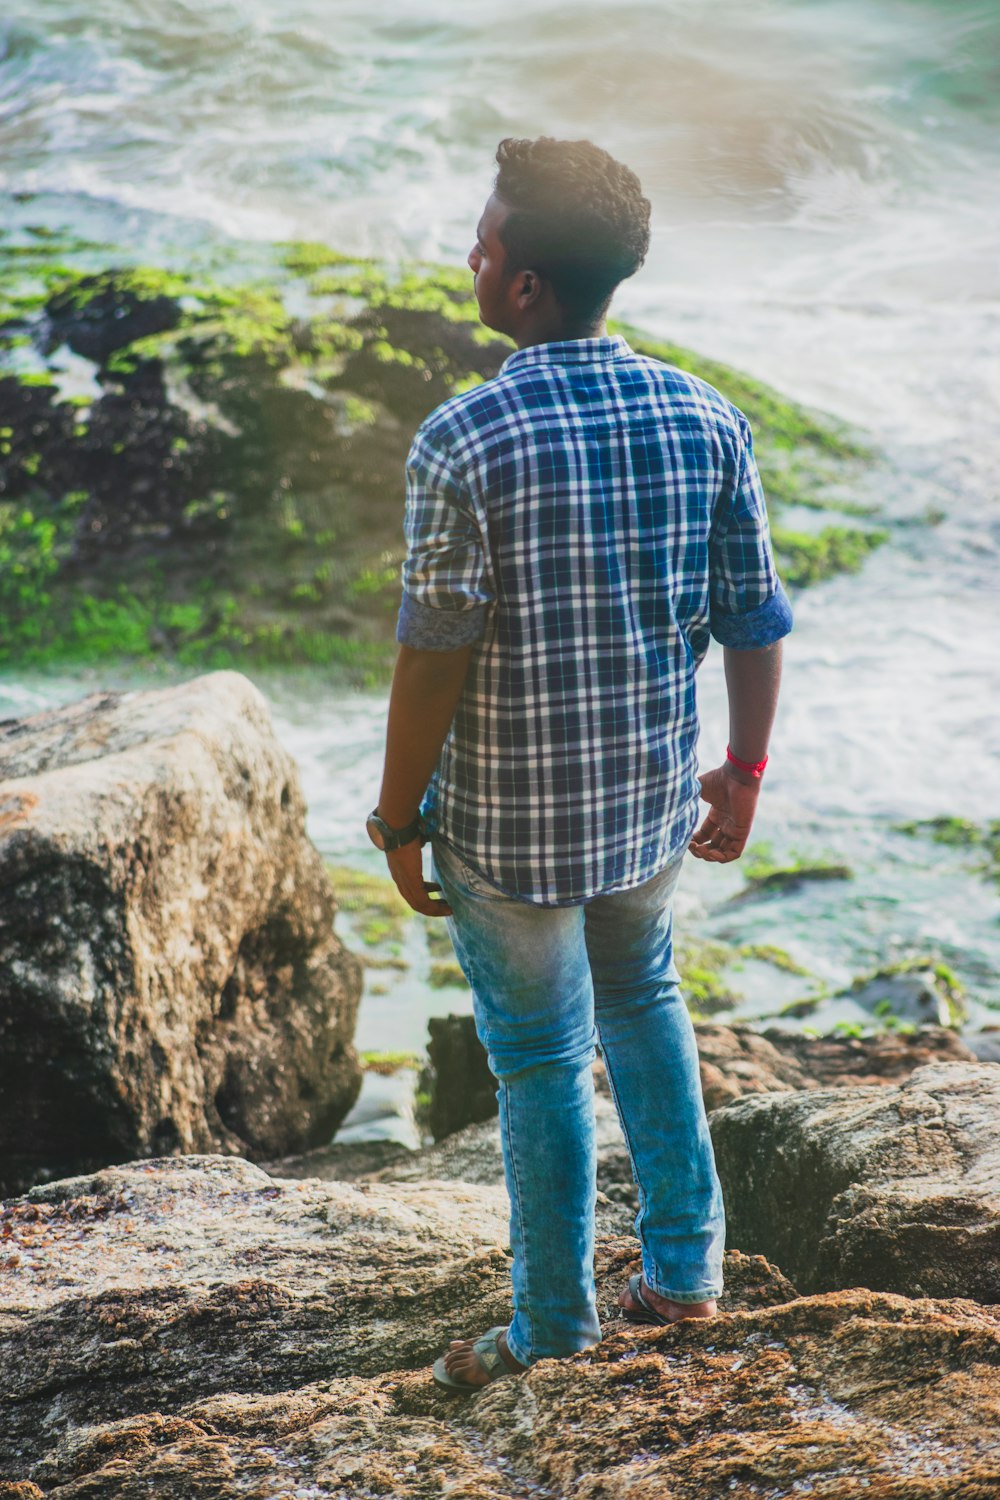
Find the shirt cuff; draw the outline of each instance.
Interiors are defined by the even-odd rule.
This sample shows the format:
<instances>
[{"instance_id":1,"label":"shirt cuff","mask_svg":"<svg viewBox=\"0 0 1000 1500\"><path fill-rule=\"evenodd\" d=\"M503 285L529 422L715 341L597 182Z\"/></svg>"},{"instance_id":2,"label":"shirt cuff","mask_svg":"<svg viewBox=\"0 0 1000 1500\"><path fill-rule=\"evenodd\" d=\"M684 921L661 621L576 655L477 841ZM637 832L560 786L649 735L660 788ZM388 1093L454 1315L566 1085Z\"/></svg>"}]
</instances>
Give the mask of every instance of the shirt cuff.
<instances>
[{"instance_id":1,"label":"shirt cuff","mask_svg":"<svg viewBox=\"0 0 1000 1500\"><path fill-rule=\"evenodd\" d=\"M399 643L421 650L446 651L459 649L481 639L485 631L487 604L481 604L460 612L429 607L404 590L397 621L396 638Z\"/></svg>"},{"instance_id":2,"label":"shirt cuff","mask_svg":"<svg viewBox=\"0 0 1000 1500\"><path fill-rule=\"evenodd\" d=\"M792 630L793 618L790 602L779 580L775 591L768 599L748 612L737 615L712 614L710 627L712 636L724 646L739 650L759 648L772 644Z\"/></svg>"}]
</instances>

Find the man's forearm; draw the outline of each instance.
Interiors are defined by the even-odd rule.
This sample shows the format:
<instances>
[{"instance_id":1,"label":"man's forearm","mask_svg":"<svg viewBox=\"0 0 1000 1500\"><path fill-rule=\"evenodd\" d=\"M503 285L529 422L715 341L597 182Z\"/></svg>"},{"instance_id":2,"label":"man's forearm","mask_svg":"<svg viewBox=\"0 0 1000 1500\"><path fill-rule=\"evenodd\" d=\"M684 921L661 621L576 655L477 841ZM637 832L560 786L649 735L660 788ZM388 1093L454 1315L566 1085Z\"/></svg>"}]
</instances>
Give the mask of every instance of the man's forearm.
<instances>
[{"instance_id":1,"label":"man's forearm","mask_svg":"<svg viewBox=\"0 0 1000 1500\"><path fill-rule=\"evenodd\" d=\"M452 651L424 651L401 645L397 659L390 696L384 773L378 805L380 816L393 827L404 827L416 817L421 801L444 745L464 683L472 648L468 646Z\"/></svg>"},{"instance_id":2,"label":"man's forearm","mask_svg":"<svg viewBox=\"0 0 1000 1500\"><path fill-rule=\"evenodd\" d=\"M782 641L778 640L769 646L743 650L724 647L724 662L729 704L729 742L734 754L742 760L759 763L766 755L776 710L781 677Z\"/></svg>"}]
</instances>

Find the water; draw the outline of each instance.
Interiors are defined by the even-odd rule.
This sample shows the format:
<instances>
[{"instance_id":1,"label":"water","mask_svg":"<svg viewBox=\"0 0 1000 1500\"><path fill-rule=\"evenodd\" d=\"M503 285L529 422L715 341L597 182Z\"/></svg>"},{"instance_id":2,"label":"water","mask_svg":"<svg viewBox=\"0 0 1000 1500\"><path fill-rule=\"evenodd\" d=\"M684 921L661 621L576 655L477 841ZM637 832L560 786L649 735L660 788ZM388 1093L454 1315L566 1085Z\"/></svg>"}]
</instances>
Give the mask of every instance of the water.
<instances>
[{"instance_id":1,"label":"water","mask_svg":"<svg viewBox=\"0 0 1000 1500\"><path fill-rule=\"evenodd\" d=\"M836 988L875 964L928 951L945 957L969 988L977 1021L998 1020L1000 943L995 890L968 869L963 852L905 838L893 824L943 814L1000 818L997 616L1000 446L1000 9L994 3L869 0L694 0L468 3L459 9L435 0L385 0L376 8L334 0L157 5L145 0L7 0L0 24L0 193L7 228L48 223L175 262L230 239L321 238L352 252L462 261L491 178L495 143L504 134L590 135L636 168L653 203L654 240L646 268L618 294L618 315L755 373L796 397L866 427L886 459L853 497L882 505L893 537L860 573L800 594L758 833L776 848L848 862L856 879L733 906L741 872L689 863L678 900L682 920L701 932L784 946L812 972L809 982L748 965L740 1014L761 1015L821 983ZM300 762L315 842L338 861L378 868L358 818L377 796L385 695L342 693L295 674L256 678L272 703L280 735ZM420 1047L429 1010L465 1007L461 992L428 993L406 977L362 1007L360 1044ZM0 714L22 713L110 682L107 674L2 679ZM727 739L721 663L714 652L700 673L703 764L716 763Z\"/></svg>"}]
</instances>

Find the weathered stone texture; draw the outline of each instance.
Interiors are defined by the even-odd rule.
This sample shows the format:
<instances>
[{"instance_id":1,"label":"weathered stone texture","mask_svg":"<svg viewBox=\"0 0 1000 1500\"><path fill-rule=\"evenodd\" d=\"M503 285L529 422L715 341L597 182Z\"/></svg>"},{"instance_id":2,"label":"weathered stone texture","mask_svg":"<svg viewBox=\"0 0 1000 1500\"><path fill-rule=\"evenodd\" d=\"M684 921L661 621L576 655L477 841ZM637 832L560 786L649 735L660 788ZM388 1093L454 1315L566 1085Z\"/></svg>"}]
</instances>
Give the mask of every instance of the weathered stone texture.
<instances>
[{"instance_id":1,"label":"weathered stone texture","mask_svg":"<svg viewBox=\"0 0 1000 1500\"><path fill-rule=\"evenodd\" d=\"M206 1150L271 1156L327 1141L357 1096L361 1071L351 1045L360 990L360 968L333 932L335 899L321 858L305 835L305 808L295 763L278 743L264 696L241 674L225 670L158 691L96 693L60 708L0 724L0 1193L71 1172L143 1155Z\"/></svg>"},{"instance_id":2,"label":"weathered stone texture","mask_svg":"<svg viewBox=\"0 0 1000 1500\"><path fill-rule=\"evenodd\" d=\"M453 1335L474 1335L510 1314L505 1200L501 1189L457 1183L338 1184L275 1179L245 1161L216 1156L142 1161L37 1189L7 1206L0 1288L0 1500L230 1500L374 1500L548 1500L795 1500L804 1492L829 1500L864 1494L882 1500L992 1500L1000 1481L995 1425L1000 1395L1000 1311L965 1300L915 1299L858 1289L803 1298L765 1259L728 1251L719 1316L656 1330L628 1326L617 1315L617 1291L638 1262L633 1238L603 1238L595 1262L604 1342L565 1361L548 1360L465 1401L435 1390L427 1366Z\"/></svg>"},{"instance_id":3,"label":"weathered stone texture","mask_svg":"<svg viewBox=\"0 0 1000 1500\"><path fill-rule=\"evenodd\" d=\"M919 1068L900 1084L752 1095L711 1113L710 1126L726 1203L728 1243L773 1259L805 1292L858 1286L908 1295L973 1298L990 1305L1000 1301L1000 1068L994 1063L933 1063Z\"/></svg>"},{"instance_id":4,"label":"weathered stone texture","mask_svg":"<svg viewBox=\"0 0 1000 1500\"><path fill-rule=\"evenodd\" d=\"M889 1032L864 1037L814 1036L773 1026L759 1032L746 1025L721 1025L696 1023L703 1095L708 1111L751 1093L899 1082L919 1066L934 1061L975 1061L975 1055L953 1029L937 1025L919 1026L914 1032Z\"/></svg>"},{"instance_id":5,"label":"weathered stone texture","mask_svg":"<svg viewBox=\"0 0 1000 1500\"><path fill-rule=\"evenodd\" d=\"M924 1025L909 1033L887 1033L863 1037L813 1036L774 1026L759 1032L747 1024L724 1025L701 1021L695 1024L704 1102L708 1111L749 1093L820 1088L833 1084L892 1083L908 1075L913 1069L933 1060L975 1061L975 1054L950 1027ZM432 1023L431 1067L426 1078L432 1094L432 1128L436 1141L467 1124L497 1113L495 1086L490 1086L485 1050L478 1040L472 1015L453 1015ZM609 1093L601 1064L596 1071L598 1087Z\"/></svg>"}]
</instances>

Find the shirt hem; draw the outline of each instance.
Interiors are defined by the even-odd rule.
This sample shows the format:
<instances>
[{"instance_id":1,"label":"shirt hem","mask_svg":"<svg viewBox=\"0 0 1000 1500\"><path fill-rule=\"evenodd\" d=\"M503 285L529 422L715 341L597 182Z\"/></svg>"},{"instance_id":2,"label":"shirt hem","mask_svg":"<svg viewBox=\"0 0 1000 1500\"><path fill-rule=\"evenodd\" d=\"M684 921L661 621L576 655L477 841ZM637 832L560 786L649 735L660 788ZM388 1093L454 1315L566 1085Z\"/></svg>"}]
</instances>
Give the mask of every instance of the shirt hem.
<instances>
[{"instance_id":1,"label":"shirt hem","mask_svg":"<svg viewBox=\"0 0 1000 1500\"><path fill-rule=\"evenodd\" d=\"M429 832L432 840L441 842L479 877L504 897L525 904L547 908L562 909L582 905L601 896L618 894L638 888L657 876L686 850L697 821L697 807L695 807L682 837L678 838L659 859L655 867L637 878L610 886L602 886L588 894L551 900L542 900L537 897L512 891L498 883L468 853L435 827Z\"/></svg>"}]
</instances>

